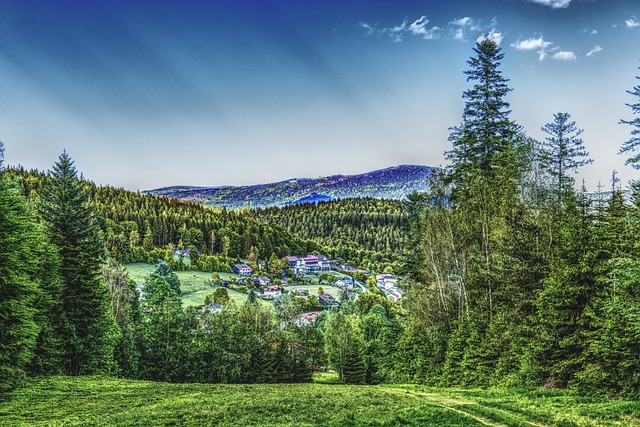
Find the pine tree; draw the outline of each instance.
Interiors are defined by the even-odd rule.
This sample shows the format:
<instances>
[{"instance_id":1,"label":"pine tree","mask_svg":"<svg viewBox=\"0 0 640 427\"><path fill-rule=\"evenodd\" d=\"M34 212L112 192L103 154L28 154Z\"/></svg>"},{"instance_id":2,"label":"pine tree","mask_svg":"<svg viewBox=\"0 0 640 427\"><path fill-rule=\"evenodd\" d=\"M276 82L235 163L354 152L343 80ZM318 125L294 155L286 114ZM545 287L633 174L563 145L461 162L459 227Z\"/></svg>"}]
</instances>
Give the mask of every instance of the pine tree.
<instances>
[{"instance_id":1,"label":"pine tree","mask_svg":"<svg viewBox=\"0 0 640 427\"><path fill-rule=\"evenodd\" d=\"M620 124L626 124L632 126L632 129L630 133L630 139L624 142L620 150L619 154L630 153L631 157L626 160L626 164L630 164L636 169L640 169L640 152L637 152L640 145L640 117L636 117L631 120L620 120ZM633 115L640 115L640 85L633 87L633 90L628 90L627 93L635 97L636 97L636 102L627 104L626 105L631 108ZM636 79L640 80L640 76L636 76Z\"/></svg>"},{"instance_id":2,"label":"pine tree","mask_svg":"<svg viewBox=\"0 0 640 427\"><path fill-rule=\"evenodd\" d=\"M588 158L589 154L584 148L583 141L579 136L582 134L583 130L576 127L575 121L570 121L571 115L568 113L561 112L554 114L554 120L542 126L542 131L549 135L543 144L543 151L541 155L541 164L548 172L552 176L558 196L568 190L572 192L573 180L568 174L571 171L593 162L593 160Z\"/></svg>"},{"instance_id":3,"label":"pine tree","mask_svg":"<svg viewBox=\"0 0 640 427\"><path fill-rule=\"evenodd\" d=\"M0 142L0 318L0 394L13 389L25 375L25 368L32 359L38 333L38 328L34 320L35 309L34 305L38 291L38 285L34 280L37 258L34 249L34 242L43 237L38 235L36 225L25 202L6 180L3 170L3 146Z\"/></svg>"},{"instance_id":4,"label":"pine tree","mask_svg":"<svg viewBox=\"0 0 640 427\"><path fill-rule=\"evenodd\" d=\"M40 205L40 214L46 226L51 242L57 247L61 260L60 272L63 284L62 301L63 313L67 337L65 344L66 372L71 375L89 374L109 371L114 365L113 353L118 331L114 320L109 310L110 298L105 285L100 280L100 270L105 255L105 251L99 236L99 228L93 212L89 205L89 193L77 176L77 172L71 157L64 151L51 172L51 179L45 188Z\"/></svg>"},{"instance_id":5,"label":"pine tree","mask_svg":"<svg viewBox=\"0 0 640 427\"><path fill-rule=\"evenodd\" d=\"M455 179L467 177L471 170L476 168L486 175L505 161L504 155L509 152L516 137L521 129L510 118L509 103L504 99L511 90L507 85L508 79L504 78L499 68L504 55L494 41L486 39L476 44L474 51L477 55L468 61L470 69L465 72L468 81L474 82L474 87L462 93L465 104L462 124L452 129L450 140L453 144L453 150L446 154L451 161Z\"/></svg>"}]
</instances>

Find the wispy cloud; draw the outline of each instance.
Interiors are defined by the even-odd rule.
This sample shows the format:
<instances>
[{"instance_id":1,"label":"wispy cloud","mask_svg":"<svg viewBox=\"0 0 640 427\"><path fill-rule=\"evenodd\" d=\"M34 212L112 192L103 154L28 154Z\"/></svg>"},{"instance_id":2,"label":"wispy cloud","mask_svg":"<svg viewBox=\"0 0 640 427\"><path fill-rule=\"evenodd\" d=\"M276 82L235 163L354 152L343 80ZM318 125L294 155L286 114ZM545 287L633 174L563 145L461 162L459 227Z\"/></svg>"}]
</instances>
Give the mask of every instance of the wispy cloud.
<instances>
[{"instance_id":1,"label":"wispy cloud","mask_svg":"<svg viewBox=\"0 0 640 427\"><path fill-rule=\"evenodd\" d=\"M577 59L577 58L574 52L568 51L558 51L560 52L556 52L553 56L554 59L564 61L573 61Z\"/></svg>"},{"instance_id":2,"label":"wispy cloud","mask_svg":"<svg viewBox=\"0 0 640 427\"><path fill-rule=\"evenodd\" d=\"M502 42L504 37L502 33L496 31L496 30L492 29L488 34L482 34L476 39L476 43L480 43L485 40L492 40L495 44L499 46Z\"/></svg>"},{"instance_id":3,"label":"wispy cloud","mask_svg":"<svg viewBox=\"0 0 640 427\"><path fill-rule=\"evenodd\" d=\"M430 28L428 26L429 20L424 15L409 25L408 30L414 35L420 36L427 40L431 40L439 37L439 33L440 29L437 25Z\"/></svg>"},{"instance_id":4,"label":"wispy cloud","mask_svg":"<svg viewBox=\"0 0 640 427\"><path fill-rule=\"evenodd\" d=\"M377 24L371 24L364 22L360 22L359 26L367 31L367 35L374 34L387 35L395 41L399 42L403 40L407 35L418 36L426 40L433 40L439 38L440 34L441 28L437 26L433 26L429 27L429 20L425 15L410 23L405 19L402 24L391 27L378 28Z\"/></svg>"},{"instance_id":5,"label":"wispy cloud","mask_svg":"<svg viewBox=\"0 0 640 427\"><path fill-rule=\"evenodd\" d=\"M461 28L457 28L459 29L456 29L452 36L454 40L462 41L465 40L465 33L463 29Z\"/></svg>"},{"instance_id":6,"label":"wispy cloud","mask_svg":"<svg viewBox=\"0 0 640 427\"><path fill-rule=\"evenodd\" d=\"M518 50L525 51L532 50L536 50L540 61L544 60L548 55L548 51L552 44L553 43L544 40L543 36L540 36L536 38L531 38L524 40L518 40L510 45Z\"/></svg>"},{"instance_id":7,"label":"wispy cloud","mask_svg":"<svg viewBox=\"0 0 640 427\"><path fill-rule=\"evenodd\" d=\"M497 26L497 20L494 18L489 21L480 19L476 19L468 16L465 16L460 18L456 18L449 23L449 33L454 40L465 41L468 32L476 32L489 31Z\"/></svg>"},{"instance_id":8,"label":"wispy cloud","mask_svg":"<svg viewBox=\"0 0 640 427\"><path fill-rule=\"evenodd\" d=\"M467 27L472 25L474 20L470 17L464 17L462 18L457 18L452 21L451 24L456 26L463 27Z\"/></svg>"},{"instance_id":9,"label":"wispy cloud","mask_svg":"<svg viewBox=\"0 0 640 427\"><path fill-rule=\"evenodd\" d=\"M631 18L625 21L625 24L627 28L632 29L637 27L640 26L640 22L634 17Z\"/></svg>"},{"instance_id":10,"label":"wispy cloud","mask_svg":"<svg viewBox=\"0 0 640 427\"><path fill-rule=\"evenodd\" d=\"M552 9L556 9L567 8L570 4L572 0L530 0L531 2L551 7Z\"/></svg>"},{"instance_id":11,"label":"wispy cloud","mask_svg":"<svg viewBox=\"0 0 640 427\"><path fill-rule=\"evenodd\" d=\"M603 49L601 46L597 45L585 55L588 57L590 57L602 51Z\"/></svg>"}]
</instances>

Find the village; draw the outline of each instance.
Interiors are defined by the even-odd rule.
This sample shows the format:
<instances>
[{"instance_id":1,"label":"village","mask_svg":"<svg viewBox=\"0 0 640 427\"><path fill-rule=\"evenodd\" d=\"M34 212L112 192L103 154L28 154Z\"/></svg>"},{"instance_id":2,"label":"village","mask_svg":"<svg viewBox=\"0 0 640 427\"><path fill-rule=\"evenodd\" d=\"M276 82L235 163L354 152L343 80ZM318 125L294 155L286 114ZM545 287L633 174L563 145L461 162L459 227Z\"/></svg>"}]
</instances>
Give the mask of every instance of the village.
<instances>
[{"instance_id":1,"label":"village","mask_svg":"<svg viewBox=\"0 0 640 427\"><path fill-rule=\"evenodd\" d=\"M317 254L309 254L302 256L289 255L283 258L280 269L268 268L265 262L259 262L250 266L250 262L232 264L233 273L237 276L224 280L217 280L215 284L220 287L249 294L251 298L257 298L267 301L275 302L286 295L299 309L294 321L300 325L306 325L314 322L319 313L323 310L340 307L342 301L357 299L360 294L371 291L372 284L390 300L396 303L402 298L403 292L398 285L398 280L393 274L380 274L373 276L370 272L356 268L345 263L340 259L330 259L326 256ZM223 308L222 304L213 301L204 306L203 310L217 312ZM364 278L366 283L355 278L355 277Z\"/></svg>"}]
</instances>

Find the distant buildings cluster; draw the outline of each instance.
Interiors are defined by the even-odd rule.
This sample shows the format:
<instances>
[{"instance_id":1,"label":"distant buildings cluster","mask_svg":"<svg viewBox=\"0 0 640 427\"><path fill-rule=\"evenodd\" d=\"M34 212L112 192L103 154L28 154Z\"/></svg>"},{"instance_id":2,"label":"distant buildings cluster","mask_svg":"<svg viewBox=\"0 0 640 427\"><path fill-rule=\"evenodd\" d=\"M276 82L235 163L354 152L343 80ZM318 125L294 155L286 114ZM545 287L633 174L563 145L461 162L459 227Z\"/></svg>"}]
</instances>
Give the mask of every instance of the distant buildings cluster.
<instances>
[{"instance_id":1,"label":"distant buildings cluster","mask_svg":"<svg viewBox=\"0 0 640 427\"><path fill-rule=\"evenodd\" d=\"M289 262L289 268L297 275L306 274L315 272L330 271L332 268L331 263L327 257L322 255L308 255L303 257L291 256L286 257Z\"/></svg>"},{"instance_id":2,"label":"distant buildings cluster","mask_svg":"<svg viewBox=\"0 0 640 427\"><path fill-rule=\"evenodd\" d=\"M401 298L403 294L402 290L398 286L398 279L394 276L390 274L378 274L376 276L377 288L381 290L386 293L388 298L396 302Z\"/></svg>"}]
</instances>

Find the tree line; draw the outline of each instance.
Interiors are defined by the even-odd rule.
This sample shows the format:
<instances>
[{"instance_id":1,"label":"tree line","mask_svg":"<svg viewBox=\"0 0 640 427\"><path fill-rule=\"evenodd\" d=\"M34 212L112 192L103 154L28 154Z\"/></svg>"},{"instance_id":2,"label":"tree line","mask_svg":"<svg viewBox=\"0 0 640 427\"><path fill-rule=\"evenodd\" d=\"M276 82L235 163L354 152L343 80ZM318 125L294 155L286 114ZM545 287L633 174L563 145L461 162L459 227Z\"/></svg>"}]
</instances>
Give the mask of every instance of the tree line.
<instances>
[{"instance_id":1,"label":"tree line","mask_svg":"<svg viewBox=\"0 0 640 427\"><path fill-rule=\"evenodd\" d=\"M294 237L278 224L253 220L245 211L211 207L170 198L145 195L117 188L97 186L90 182L81 179L79 185L84 187L89 195L88 204L95 212L101 235L110 257L122 263L143 262L155 263L162 258L178 270L191 268L206 271L230 271L230 264L239 258L255 260L265 260L274 252L280 257L290 254L305 254L319 251L321 247L312 241ZM21 193L32 203L37 202L51 178L47 173L9 168L5 172L12 180L16 181ZM171 249L189 249L191 264L181 264L179 258L174 259Z\"/></svg>"},{"instance_id":2,"label":"tree line","mask_svg":"<svg viewBox=\"0 0 640 427\"><path fill-rule=\"evenodd\" d=\"M406 202L414 251L409 264L413 275L408 288L407 306L410 313L401 346L415 356L405 359L404 369L411 380L437 385L574 387L584 391L637 396L640 390L640 334L640 254L637 243L640 230L640 196L638 184L633 182L631 202L627 201L614 171L610 191L593 196L583 189L575 191L572 173L591 161L580 136L582 132L567 112L555 113L541 130L547 135L542 143L527 136L523 128L512 120L506 96L511 90L499 66L504 56L496 44L487 39L476 45L466 76L473 86L462 94L465 101L462 123L451 129L450 165L434 182L429 193L411 195ZM621 153L636 152L639 146L640 118L621 122L632 126L631 138L623 146ZM640 113L640 86L629 92L637 101L629 105L634 115ZM640 166L639 156L634 155L626 162L636 168Z\"/></svg>"}]
</instances>

